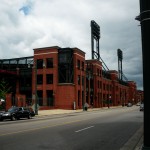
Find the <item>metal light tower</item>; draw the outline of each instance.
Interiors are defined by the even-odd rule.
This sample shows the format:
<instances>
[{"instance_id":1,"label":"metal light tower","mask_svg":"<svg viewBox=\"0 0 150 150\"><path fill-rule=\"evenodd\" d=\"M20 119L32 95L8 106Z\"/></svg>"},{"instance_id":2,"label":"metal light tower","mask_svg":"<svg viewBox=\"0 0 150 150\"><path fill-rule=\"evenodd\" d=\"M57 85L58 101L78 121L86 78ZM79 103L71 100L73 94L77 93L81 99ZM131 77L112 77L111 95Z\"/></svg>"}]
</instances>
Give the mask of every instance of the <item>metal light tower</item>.
<instances>
[{"instance_id":1,"label":"metal light tower","mask_svg":"<svg viewBox=\"0 0 150 150\"><path fill-rule=\"evenodd\" d=\"M123 55L121 50L119 49L117 50L118 58L118 67L119 79L122 80L122 74L123 76L122 69L122 63Z\"/></svg>"},{"instance_id":2,"label":"metal light tower","mask_svg":"<svg viewBox=\"0 0 150 150\"><path fill-rule=\"evenodd\" d=\"M91 22L91 45L92 55L92 59L95 59L100 60L99 44L100 34L100 27L93 19ZM96 42L96 52L94 49L94 39Z\"/></svg>"}]
</instances>

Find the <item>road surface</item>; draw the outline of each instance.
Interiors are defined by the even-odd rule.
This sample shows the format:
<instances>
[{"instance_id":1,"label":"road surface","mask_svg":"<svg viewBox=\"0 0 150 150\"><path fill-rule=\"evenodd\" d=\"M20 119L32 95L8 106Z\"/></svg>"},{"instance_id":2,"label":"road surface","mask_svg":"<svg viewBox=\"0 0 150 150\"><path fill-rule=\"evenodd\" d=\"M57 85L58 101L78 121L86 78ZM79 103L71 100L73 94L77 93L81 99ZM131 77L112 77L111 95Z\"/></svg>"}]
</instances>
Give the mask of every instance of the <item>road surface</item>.
<instances>
[{"instance_id":1,"label":"road surface","mask_svg":"<svg viewBox=\"0 0 150 150\"><path fill-rule=\"evenodd\" d=\"M140 107L134 106L132 107L127 107L108 109L96 111L92 111L88 112L84 111L80 113L74 113L62 115L55 115L55 117L50 116L39 118L35 118L28 120L8 121L0 122L0 150L119 150L142 125L143 123L143 112L138 111Z\"/></svg>"}]
</instances>

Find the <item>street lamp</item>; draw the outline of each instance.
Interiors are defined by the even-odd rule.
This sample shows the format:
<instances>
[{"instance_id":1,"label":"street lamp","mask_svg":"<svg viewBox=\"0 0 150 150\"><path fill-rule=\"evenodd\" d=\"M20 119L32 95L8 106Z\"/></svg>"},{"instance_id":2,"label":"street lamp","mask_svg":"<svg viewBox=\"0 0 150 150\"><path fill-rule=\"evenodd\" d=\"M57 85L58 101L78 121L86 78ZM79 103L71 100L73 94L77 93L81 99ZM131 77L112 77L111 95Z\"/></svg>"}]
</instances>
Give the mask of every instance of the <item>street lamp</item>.
<instances>
[{"instance_id":1,"label":"street lamp","mask_svg":"<svg viewBox=\"0 0 150 150\"><path fill-rule=\"evenodd\" d=\"M150 61L149 56L150 42L149 44L150 34L150 5L149 0L140 0L140 19L142 40L142 44L143 68L143 77L144 95L144 133L143 148L142 148L143 150L150 149L150 144L149 140L150 134L150 122L149 120L150 116L150 112L149 105L150 107L149 94L149 87L150 83L149 76L149 67Z\"/></svg>"},{"instance_id":2,"label":"street lamp","mask_svg":"<svg viewBox=\"0 0 150 150\"><path fill-rule=\"evenodd\" d=\"M111 95L109 95L108 106L109 109L110 105Z\"/></svg>"},{"instance_id":3,"label":"street lamp","mask_svg":"<svg viewBox=\"0 0 150 150\"><path fill-rule=\"evenodd\" d=\"M35 62L35 114L38 115L38 105L37 107L38 103L37 90L37 59Z\"/></svg>"}]
</instances>

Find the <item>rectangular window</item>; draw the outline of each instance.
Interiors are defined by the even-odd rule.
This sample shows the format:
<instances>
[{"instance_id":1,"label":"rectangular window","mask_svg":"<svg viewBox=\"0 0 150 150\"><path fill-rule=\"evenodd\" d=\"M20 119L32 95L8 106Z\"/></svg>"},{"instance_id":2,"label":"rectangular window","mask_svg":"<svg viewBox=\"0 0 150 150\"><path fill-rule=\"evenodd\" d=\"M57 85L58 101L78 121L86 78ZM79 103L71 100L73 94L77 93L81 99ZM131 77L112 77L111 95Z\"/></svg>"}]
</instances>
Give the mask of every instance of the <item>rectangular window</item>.
<instances>
[{"instance_id":1,"label":"rectangular window","mask_svg":"<svg viewBox=\"0 0 150 150\"><path fill-rule=\"evenodd\" d=\"M97 82L98 88L99 90L100 85L99 87L100 84L100 81Z\"/></svg>"},{"instance_id":2,"label":"rectangular window","mask_svg":"<svg viewBox=\"0 0 150 150\"><path fill-rule=\"evenodd\" d=\"M43 69L43 59L37 59L37 66L36 64L37 68L38 69Z\"/></svg>"},{"instance_id":3,"label":"rectangular window","mask_svg":"<svg viewBox=\"0 0 150 150\"><path fill-rule=\"evenodd\" d=\"M78 75L78 85L80 85L80 75Z\"/></svg>"},{"instance_id":4,"label":"rectangular window","mask_svg":"<svg viewBox=\"0 0 150 150\"><path fill-rule=\"evenodd\" d=\"M100 80L100 89L102 89L102 82Z\"/></svg>"},{"instance_id":5,"label":"rectangular window","mask_svg":"<svg viewBox=\"0 0 150 150\"><path fill-rule=\"evenodd\" d=\"M97 69L97 76L99 76L99 69Z\"/></svg>"},{"instance_id":6,"label":"rectangular window","mask_svg":"<svg viewBox=\"0 0 150 150\"><path fill-rule=\"evenodd\" d=\"M84 71L84 62L82 62L82 71Z\"/></svg>"},{"instance_id":7,"label":"rectangular window","mask_svg":"<svg viewBox=\"0 0 150 150\"><path fill-rule=\"evenodd\" d=\"M110 92L112 90L111 87L111 83L109 86Z\"/></svg>"},{"instance_id":8,"label":"rectangular window","mask_svg":"<svg viewBox=\"0 0 150 150\"><path fill-rule=\"evenodd\" d=\"M116 91L118 91L118 86L116 86Z\"/></svg>"},{"instance_id":9,"label":"rectangular window","mask_svg":"<svg viewBox=\"0 0 150 150\"><path fill-rule=\"evenodd\" d=\"M37 84L43 84L43 75L37 75Z\"/></svg>"},{"instance_id":10,"label":"rectangular window","mask_svg":"<svg viewBox=\"0 0 150 150\"><path fill-rule=\"evenodd\" d=\"M53 68L53 58L47 58L46 60L47 66L46 64L47 68Z\"/></svg>"},{"instance_id":11,"label":"rectangular window","mask_svg":"<svg viewBox=\"0 0 150 150\"><path fill-rule=\"evenodd\" d=\"M73 49L67 48L63 48L65 49L59 49L58 52L58 82L61 83L74 83L74 69L73 65L74 67L73 60L74 62L73 57Z\"/></svg>"},{"instance_id":12,"label":"rectangular window","mask_svg":"<svg viewBox=\"0 0 150 150\"><path fill-rule=\"evenodd\" d=\"M80 103L80 91L78 89L78 107Z\"/></svg>"},{"instance_id":13,"label":"rectangular window","mask_svg":"<svg viewBox=\"0 0 150 150\"><path fill-rule=\"evenodd\" d=\"M53 94L53 90L48 90L46 91L47 95L47 106L54 106L54 101Z\"/></svg>"},{"instance_id":14,"label":"rectangular window","mask_svg":"<svg viewBox=\"0 0 150 150\"><path fill-rule=\"evenodd\" d=\"M49 84L53 84L53 74L47 74L46 77L46 83Z\"/></svg>"},{"instance_id":15,"label":"rectangular window","mask_svg":"<svg viewBox=\"0 0 150 150\"><path fill-rule=\"evenodd\" d=\"M103 84L103 90L105 90L105 84Z\"/></svg>"},{"instance_id":16,"label":"rectangular window","mask_svg":"<svg viewBox=\"0 0 150 150\"><path fill-rule=\"evenodd\" d=\"M94 82L93 78L90 78L90 87L92 91L94 88Z\"/></svg>"},{"instance_id":17,"label":"rectangular window","mask_svg":"<svg viewBox=\"0 0 150 150\"><path fill-rule=\"evenodd\" d=\"M77 60L77 67L80 71L80 60Z\"/></svg>"},{"instance_id":18,"label":"rectangular window","mask_svg":"<svg viewBox=\"0 0 150 150\"><path fill-rule=\"evenodd\" d=\"M39 106L43 106L43 91L42 90L38 90L37 93L38 102Z\"/></svg>"},{"instance_id":19,"label":"rectangular window","mask_svg":"<svg viewBox=\"0 0 150 150\"><path fill-rule=\"evenodd\" d=\"M107 83L107 91L109 91L109 85Z\"/></svg>"},{"instance_id":20,"label":"rectangular window","mask_svg":"<svg viewBox=\"0 0 150 150\"><path fill-rule=\"evenodd\" d=\"M84 76L82 76L82 86L84 86Z\"/></svg>"}]
</instances>

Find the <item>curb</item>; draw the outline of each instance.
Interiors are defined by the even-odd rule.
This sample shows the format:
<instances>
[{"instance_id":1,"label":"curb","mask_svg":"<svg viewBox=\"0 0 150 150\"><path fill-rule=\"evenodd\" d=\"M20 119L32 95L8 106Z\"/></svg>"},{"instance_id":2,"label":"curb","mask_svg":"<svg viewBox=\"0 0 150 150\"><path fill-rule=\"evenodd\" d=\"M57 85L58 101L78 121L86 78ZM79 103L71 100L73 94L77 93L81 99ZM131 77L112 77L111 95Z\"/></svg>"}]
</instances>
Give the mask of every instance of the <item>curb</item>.
<instances>
[{"instance_id":1,"label":"curb","mask_svg":"<svg viewBox=\"0 0 150 150\"><path fill-rule=\"evenodd\" d=\"M142 150L143 144L143 136L142 136L134 150Z\"/></svg>"},{"instance_id":2,"label":"curb","mask_svg":"<svg viewBox=\"0 0 150 150\"><path fill-rule=\"evenodd\" d=\"M120 150L141 150L142 149L143 139L143 124L136 132L125 144Z\"/></svg>"}]
</instances>

